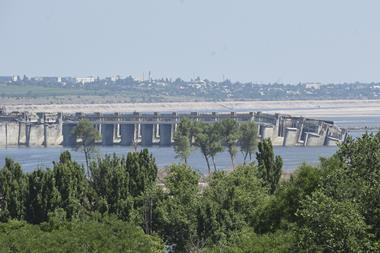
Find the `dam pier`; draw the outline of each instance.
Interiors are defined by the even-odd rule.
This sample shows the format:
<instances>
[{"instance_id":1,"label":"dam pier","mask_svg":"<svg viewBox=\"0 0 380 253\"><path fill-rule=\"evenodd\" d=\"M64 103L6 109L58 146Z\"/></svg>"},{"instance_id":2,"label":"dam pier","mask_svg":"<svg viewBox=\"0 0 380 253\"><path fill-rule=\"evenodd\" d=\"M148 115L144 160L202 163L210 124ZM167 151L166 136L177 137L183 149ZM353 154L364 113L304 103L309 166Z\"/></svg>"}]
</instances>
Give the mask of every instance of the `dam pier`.
<instances>
[{"instance_id":1,"label":"dam pier","mask_svg":"<svg viewBox=\"0 0 380 253\"><path fill-rule=\"evenodd\" d=\"M218 122L224 119L233 119L241 123L252 121L256 122L260 139L270 138L275 146L331 146L343 142L347 135L347 130L338 127L332 121L295 117L285 114L270 114L259 112L240 113L236 112L226 113L201 113L197 112L185 113L160 113L156 112L152 113L38 113L24 113L14 112L12 113L0 113L0 147L17 146L57 146L74 147L78 141L73 134L73 130L78 123L84 119L91 121L100 134L101 138L98 142L99 145L110 146L114 145L129 146L135 145L148 146L156 145L169 146L173 143L173 136L177 125L183 118L208 123Z\"/></svg>"}]
</instances>

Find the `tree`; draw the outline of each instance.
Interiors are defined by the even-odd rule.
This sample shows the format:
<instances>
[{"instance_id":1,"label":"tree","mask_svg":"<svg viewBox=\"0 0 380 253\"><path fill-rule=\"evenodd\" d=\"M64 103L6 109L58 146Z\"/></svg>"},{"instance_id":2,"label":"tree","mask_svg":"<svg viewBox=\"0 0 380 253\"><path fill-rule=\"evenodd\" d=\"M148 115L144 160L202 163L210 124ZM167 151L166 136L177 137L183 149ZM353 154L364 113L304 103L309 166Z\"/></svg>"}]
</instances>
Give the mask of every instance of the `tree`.
<instances>
[{"instance_id":1,"label":"tree","mask_svg":"<svg viewBox=\"0 0 380 253\"><path fill-rule=\"evenodd\" d=\"M250 160L252 155L256 149L257 147L258 129L256 123L253 121L250 122L241 124L240 127L240 134L239 143L242 154L243 152L244 160L244 164L246 164L247 157L249 156Z\"/></svg>"},{"instance_id":2,"label":"tree","mask_svg":"<svg viewBox=\"0 0 380 253\"><path fill-rule=\"evenodd\" d=\"M256 234L253 230L248 228L245 228L240 231L232 235L230 239L225 243L219 243L211 247L209 247L203 250L202 253L216 253L225 252L248 253L277 252L292 252L293 246L295 239L293 233L291 232L279 230L274 233L266 234L262 235Z\"/></svg>"},{"instance_id":3,"label":"tree","mask_svg":"<svg viewBox=\"0 0 380 253\"><path fill-rule=\"evenodd\" d=\"M86 167L88 170L89 166L89 161L91 157L91 155L96 151L95 146L96 142L100 137L98 132L91 121L90 121L86 119L79 121L79 122L75 127L73 131L73 134L76 138L81 140L81 141L77 143L76 149L81 150L84 152L86 164Z\"/></svg>"},{"instance_id":4,"label":"tree","mask_svg":"<svg viewBox=\"0 0 380 253\"><path fill-rule=\"evenodd\" d=\"M371 230L379 241L380 237L380 148L380 132L375 135L369 134L365 134L361 137L356 139L349 137L344 144L341 145L336 154L332 158L323 160L321 165L324 171L324 175L321 180L321 187L326 195L340 201L352 201L357 204L360 212L365 218L366 223L371 226Z\"/></svg>"},{"instance_id":5,"label":"tree","mask_svg":"<svg viewBox=\"0 0 380 253\"><path fill-rule=\"evenodd\" d=\"M221 122L221 129L222 133L221 135L223 139L223 144L226 146L231 159L232 167L235 168L234 160L238 151L237 146L238 142L240 138L240 130L239 125L237 121L232 119L226 119L222 121Z\"/></svg>"},{"instance_id":6,"label":"tree","mask_svg":"<svg viewBox=\"0 0 380 253\"><path fill-rule=\"evenodd\" d=\"M319 189L319 185L321 181L321 177L322 173L321 169L308 165L304 164L292 173L289 180L282 182L276 194L272 196L269 201L262 206L259 216L255 231L258 233L274 232L279 229L288 229L290 225L299 222L299 217L295 214L301 207L301 203L306 197L311 195L315 191Z\"/></svg>"},{"instance_id":7,"label":"tree","mask_svg":"<svg viewBox=\"0 0 380 253\"><path fill-rule=\"evenodd\" d=\"M209 142L209 156L211 157L215 171L217 170L215 161L215 157L216 155L224 150L221 139L221 133L222 133L221 129L221 125L219 123L215 123L206 128L206 131Z\"/></svg>"},{"instance_id":8,"label":"tree","mask_svg":"<svg viewBox=\"0 0 380 253\"><path fill-rule=\"evenodd\" d=\"M269 188L269 192L272 194L277 190L279 182L282 172L282 168L283 162L281 156L274 156L273 146L270 139L268 138L259 143L258 148L258 152L256 153L258 164L258 175L263 181L265 185Z\"/></svg>"},{"instance_id":9,"label":"tree","mask_svg":"<svg viewBox=\"0 0 380 253\"><path fill-rule=\"evenodd\" d=\"M87 179L85 173L84 168L76 162L71 160L71 155L65 152L61 154L59 163L55 163L52 170L55 187L59 193L60 199L58 207L63 209L66 213L68 219L74 218L87 211L91 209L91 204L88 199L89 187Z\"/></svg>"},{"instance_id":10,"label":"tree","mask_svg":"<svg viewBox=\"0 0 380 253\"><path fill-rule=\"evenodd\" d=\"M215 157L217 153L223 151L223 147L221 142L220 129L220 124L213 123L215 124L198 123L197 127L198 130L195 136L195 145L199 147L206 161L208 169L208 173L211 174L211 169L210 165L209 158L211 158L215 172L216 170Z\"/></svg>"},{"instance_id":11,"label":"tree","mask_svg":"<svg viewBox=\"0 0 380 253\"><path fill-rule=\"evenodd\" d=\"M91 175L90 179L90 183L96 194L97 202L97 209L102 213L108 213L117 215L120 219L127 220L129 217L130 210L134 204L130 204L129 183L129 174L125 157L119 157L115 155L107 155L103 158L98 158L97 161L93 161L90 166Z\"/></svg>"},{"instance_id":12,"label":"tree","mask_svg":"<svg viewBox=\"0 0 380 253\"><path fill-rule=\"evenodd\" d=\"M267 202L269 197L265 188L257 177L257 168L253 165L248 166L239 166L233 171L229 173L224 172L217 172L213 174L209 180L209 185L206 189L202 197L197 213L197 232L200 241L204 241L208 245L216 244L224 241L231 237L234 233L248 226L254 227L257 222L258 214L265 202Z\"/></svg>"},{"instance_id":13,"label":"tree","mask_svg":"<svg viewBox=\"0 0 380 253\"><path fill-rule=\"evenodd\" d=\"M126 167L128 172L129 178L129 191L132 196L135 197L146 191L144 190L153 185L156 179L158 169L154 158L147 149L143 149L142 151L138 152L132 152L128 153L126 160Z\"/></svg>"},{"instance_id":14,"label":"tree","mask_svg":"<svg viewBox=\"0 0 380 253\"><path fill-rule=\"evenodd\" d=\"M198 126L199 131L196 133L195 138L195 145L199 147L206 161L207 166L209 175L211 173L211 169L209 159L209 155L210 151L209 146L209 141L208 136L206 132L206 128L210 127L204 123L199 123Z\"/></svg>"},{"instance_id":15,"label":"tree","mask_svg":"<svg viewBox=\"0 0 380 253\"><path fill-rule=\"evenodd\" d=\"M112 217L105 217L99 221L97 220L86 220L64 221L56 226L51 227L47 224L37 225L31 225L21 221L12 221L8 223L0 225L0 252L57 252L59 253L68 252L147 252L160 253L164 251L164 246L162 241L159 237L144 234L142 230L134 225L117 220Z\"/></svg>"},{"instance_id":16,"label":"tree","mask_svg":"<svg viewBox=\"0 0 380 253\"><path fill-rule=\"evenodd\" d=\"M298 246L296 251L309 252L375 252L371 241L371 237L369 233L369 226L365 223L364 218L359 212L355 204L349 201L338 201L331 198L319 191L315 191L311 196L307 196L302 203L302 207L297 213L301 219L300 223L301 225L297 233Z\"/></svg>"},{"instance_id":17,"label":"tree","mask_svg":"<svg viewBox=\"0 0 380 253\"><path fill-rule=\"evenodd\" d=\"M177 253L178 252L189 252L196 242L196 216L194 211L198 207L199 191L198 184L200 177L195 171L185 165L172 165L169 170L169 174L165 179L165 185L167 188L162 200L158 202L156 211L157 215L157 224L156 226L160 235L167 241L169 245L173 245Z\"/></svg>"},{"instance_id":18,"label":"tree","mask_svg":"<svg viewBox=\"0 0 380 253\"><path fill-rule=\"evenodd\" d=\"M27 188L27 182L20 165L11 159L7 158L5 160L5 165L0 171L0 221L5 222L11 219L20 219L24 218L25 210L25 196Z\"/></svg>"},{"instance_id":19,"label":"tree","mask_svg":"<svg viewBox=\"0 0 380 253\"><path fill-rule=\"evenodd\" d=\"M191 152L191 145L192 139L191 132L192 124L190 120L186 118L183 118L178 125L176 131L174 135L174 144L173 146L176 153L176 158L180 158L182 160L187 164L188 157L190 156Z\"/></svg>"},{"instance_id":20,"label":"tree","mask_svg":"<svg viewBox=\"0 0 380 253\"><path fill-rule=\"evenodd\" d=\"M39 169L34 171L28 175L28 187L26 205L26 220L30 223L35 224L39 224L42 222L47 221L49 212L53 212L57 208L59 207L62 202L61 196L56 187L54 175L52 170L45 170Z\"/></svg>"}]
</instances>

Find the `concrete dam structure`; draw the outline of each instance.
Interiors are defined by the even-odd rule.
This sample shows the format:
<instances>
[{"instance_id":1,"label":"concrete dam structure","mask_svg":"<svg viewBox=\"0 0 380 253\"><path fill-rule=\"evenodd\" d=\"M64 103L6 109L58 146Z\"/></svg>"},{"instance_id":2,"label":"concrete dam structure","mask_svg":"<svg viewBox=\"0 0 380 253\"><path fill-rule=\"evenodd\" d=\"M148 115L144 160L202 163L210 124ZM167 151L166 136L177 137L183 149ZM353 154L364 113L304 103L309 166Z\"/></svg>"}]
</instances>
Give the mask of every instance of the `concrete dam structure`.
<instances>
[{"instance_id":1,"label":"concrete dam structure","mask_svg":"<svg viewBox=\"0 0 380 253\"><path fill-rule=\"evenodd\" d=\"M99 145L109 146L116 145L128 146L135 145L150 146L154 145L169 146L173 143L173 136L177 125L182 118L209 123L220 121L229 118L241 122L256 121L260 139L271 138L273 145L294 146L328 146L335 145L344 141L348 130L339 128L331 121L318 120L281 114L268 114L260 112L238 113L200 113L196 112L188 113L95 113L88 114L78 113L69 114L57 113L16 113L0 113L0 147L15 146L53 146L62 145L66 147L74 147L78 141L73 134L73 130L80 120L87 119L91 121L99 132L101 138L98 142Z\"/></svg>"}]
</instances>

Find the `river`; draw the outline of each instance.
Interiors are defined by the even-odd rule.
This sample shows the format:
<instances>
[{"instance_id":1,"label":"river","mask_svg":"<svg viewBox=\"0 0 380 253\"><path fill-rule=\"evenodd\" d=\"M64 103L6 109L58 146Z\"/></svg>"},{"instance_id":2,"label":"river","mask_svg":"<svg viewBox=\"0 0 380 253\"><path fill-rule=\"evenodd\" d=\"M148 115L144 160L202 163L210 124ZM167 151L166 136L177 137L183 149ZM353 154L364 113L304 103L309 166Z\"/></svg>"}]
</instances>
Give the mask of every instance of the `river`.
<instances>
[{"instance_id":1,"label":"river","mask_svg":"<svg viewBox=\"0 0 380 253\"><path fill-rule=\"evenodd\" d=\"M10 148L0 148L0 168L4 165L5 158L9 157L20 163L25 171L31 171L37 168L44 168L52 166L52 161L58 160L60 153L67 149L62 147L50 147L46 148L36 147L29 148L15 147ZM274 147L275 155L279 155L283 158L284 164L284 170L290 172L305 162L314 165L318 164L320 157L328 157L335 153L337 147ZM380 117L341 117L339 118L324 118L334 120L336 124L342 127L350 127L367 126L372 127L380 126ZM168 147L163 147L154 146L149 148L149 150L155 158L159 168L163 168L171 164L181 162L175 156L174 148ZM199 150L194 150L189 159L189 165L202 173L207 173L205 161ZM125 155L134 149L131 147L112 146L114 147L98 147L98 155L110 154L115 153L119 155ZM216 162L218 169L227 169L231 168L231 162L227 151L217 155ZM84 163L84 157L83 153L69 149L72 153L73 158L80 163ZM356 131L349 133L354 137L359 137L364 131ZM237 163L242 163L243 158L240 152L237 157Z\"/></svg>"}]
</instances>

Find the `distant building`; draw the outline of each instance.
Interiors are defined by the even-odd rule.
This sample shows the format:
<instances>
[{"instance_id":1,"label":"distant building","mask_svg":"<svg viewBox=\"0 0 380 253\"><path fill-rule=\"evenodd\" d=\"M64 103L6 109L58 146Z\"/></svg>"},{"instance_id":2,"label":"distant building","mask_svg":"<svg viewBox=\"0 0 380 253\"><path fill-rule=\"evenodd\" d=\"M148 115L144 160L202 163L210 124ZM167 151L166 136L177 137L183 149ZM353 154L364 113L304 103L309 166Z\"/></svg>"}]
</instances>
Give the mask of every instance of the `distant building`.
<instances>
[{"instance_id":1,"label":"distant building","mask_svg":"<svg viewBox=\"0 0 380 253\"><path fill-rule=\"evenodd\" d=\"M48 77L44 76L46 77L32 77L31 80L41 82L46 82L53 83L60 82L59 79L60 81L60 77Z\"/></svg>"},{"instance_id":2,"label":"distant building","mask_svg":"<svg viewBox=\"0 0 380 253\"><path fill-rule=\"evenodd\" d=\"M320 89L321 85L320 83L307 83L306 85L305 83L305 88L308 89L313 89L317 90Z\"/></svg>"},{"instance_id":3,"label":"distant building","mask_svg":"<svg viewBox=\"0 0 380 253\"><path fill-rule=\"evenodd\" d=\"M110 80L111 78L111 82L112 80L114 82L119 80L122 78L118 75L114 75L116 76L111 76Z\"/></svg>"},{"instance_id":4,"label":"distant building","mask_svg":"<svg viewBox=\"0 0 380 253\"><path fill-rule=\"evenodd\" d=\"M17 75L13 75L12 77L12 81L15 82L19 81L20 80L22 79Z\"/></svg>"},{"instance_id":5,"label":"distant building","mask_svg":"<svg viewBox=\"0 0 380 253\"><path fill-rule=\"evenodd\" d=\"M75 79L76 83L87 84L87 83L91 83L95 82L96 78L94 77L76 77Z\"/></svg>"}]
</instances>

